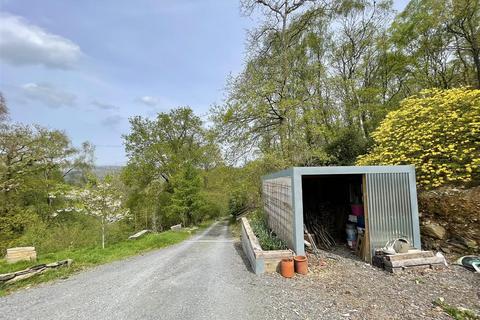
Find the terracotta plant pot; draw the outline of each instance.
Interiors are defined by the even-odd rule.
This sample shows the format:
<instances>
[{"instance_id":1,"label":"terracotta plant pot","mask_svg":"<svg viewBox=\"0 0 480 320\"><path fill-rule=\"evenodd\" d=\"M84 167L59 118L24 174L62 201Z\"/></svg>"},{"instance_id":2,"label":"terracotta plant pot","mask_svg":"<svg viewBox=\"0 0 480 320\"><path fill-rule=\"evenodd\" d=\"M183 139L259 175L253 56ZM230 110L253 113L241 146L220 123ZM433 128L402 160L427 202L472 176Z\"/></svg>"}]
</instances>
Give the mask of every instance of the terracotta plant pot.
<instances>
[{"instance_id":1,"label":"terracotta plant pot","mask_svg":"<svg viewBox=\"0 0 480 320\"><path fill-rule=\"evenodd\" d=\"M280 268L280 272L283 277L288 278L292 278L294 275L294 262L292 258L285 258L281 260Z\"/></svg>"},{"instance_id":2,"label":"terracotta plant pot","mask_svg":"<svg viewBox=\"0 0 480 320\"><path fill-rule=\"evenodd\" d=\"M295 256L294 259L294 263L295 271L300 274L304 275L308 274L308 262L306 256Z\"/></svg>"}]
</instances>

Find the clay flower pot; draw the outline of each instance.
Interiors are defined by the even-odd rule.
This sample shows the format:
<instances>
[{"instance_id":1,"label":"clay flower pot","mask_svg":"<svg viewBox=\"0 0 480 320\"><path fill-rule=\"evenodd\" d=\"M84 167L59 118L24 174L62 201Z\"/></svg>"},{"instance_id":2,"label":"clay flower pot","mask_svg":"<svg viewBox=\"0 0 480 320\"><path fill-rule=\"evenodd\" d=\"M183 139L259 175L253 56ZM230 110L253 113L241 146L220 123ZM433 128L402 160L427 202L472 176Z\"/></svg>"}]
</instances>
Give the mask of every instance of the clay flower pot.
<instances>
[{"instance_id":1,"label":"clay flower pot","mask_svg":"<svg viewBox=\"0 0 480 320\"><path fill-rule=\"evenodd\" d=\"M292 258L285 258L281 260L280 267L280 272L283 277L288 278L292 278L294 275L294 262Z\"/></svg>"},{"instance_id":2,"label":"clay flower pot","mask_svg":"<svg viewBox=\"0 0 480 320\"><path fill-rule=\"evenodd\" d=\"M300 274L304 275L308 274L308 262L306 256L295 256L294 259L294 263L295 271Z\"/></svg>"}]
</instances>

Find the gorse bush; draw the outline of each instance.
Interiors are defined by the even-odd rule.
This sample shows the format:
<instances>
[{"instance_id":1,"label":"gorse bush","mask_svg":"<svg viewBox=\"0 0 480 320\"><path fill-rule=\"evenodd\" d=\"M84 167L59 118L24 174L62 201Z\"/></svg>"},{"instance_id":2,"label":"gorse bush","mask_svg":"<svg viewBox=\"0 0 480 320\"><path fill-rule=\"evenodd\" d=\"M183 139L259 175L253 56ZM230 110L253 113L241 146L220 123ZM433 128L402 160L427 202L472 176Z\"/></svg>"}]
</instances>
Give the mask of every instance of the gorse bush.
<instances>
[{"instance_id":1,"label":"gorse bush","mask_svg":"<svg viewBox=\"0 0 480 320\"><path fill-rule=\"evenodd\" d=\"M358 158L357 165L389 165L412 164L416 167L418 184L425 189L433 188L448 184L465 184L478 183L480 179L480 90L471 90L463 88L443 90L436 89L423 91L419 94L403 100L399 109L388 114L386 118L372 135L375 144L371 152Z\"/></svg>"}]
</instances>

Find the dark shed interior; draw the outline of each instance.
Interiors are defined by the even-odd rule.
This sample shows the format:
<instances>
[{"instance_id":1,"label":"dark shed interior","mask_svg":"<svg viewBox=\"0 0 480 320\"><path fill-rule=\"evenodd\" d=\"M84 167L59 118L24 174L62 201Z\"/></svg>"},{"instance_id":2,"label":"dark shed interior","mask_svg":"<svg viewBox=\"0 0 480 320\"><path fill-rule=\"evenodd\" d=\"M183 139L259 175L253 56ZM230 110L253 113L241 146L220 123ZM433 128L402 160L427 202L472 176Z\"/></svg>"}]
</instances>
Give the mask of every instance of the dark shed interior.
<instances>
[{"instance_id":1,"label":"dark shed interior","mask_svg":"<svg viewBox=\"0 0 480 320\"><path fill-rule=\"evenodd\" d=\"M352 213L352 205L363 205L362 182L362 174L346 174L344 175L320 175L302 176L302 183L303 207L304 222L306 230L312 235L318 247L325 249L330 249L335 245L347 243L347 237L346 228L348 223L356 231L356 226L349 221L349 217Z\"/></svg>"}]
</instances>

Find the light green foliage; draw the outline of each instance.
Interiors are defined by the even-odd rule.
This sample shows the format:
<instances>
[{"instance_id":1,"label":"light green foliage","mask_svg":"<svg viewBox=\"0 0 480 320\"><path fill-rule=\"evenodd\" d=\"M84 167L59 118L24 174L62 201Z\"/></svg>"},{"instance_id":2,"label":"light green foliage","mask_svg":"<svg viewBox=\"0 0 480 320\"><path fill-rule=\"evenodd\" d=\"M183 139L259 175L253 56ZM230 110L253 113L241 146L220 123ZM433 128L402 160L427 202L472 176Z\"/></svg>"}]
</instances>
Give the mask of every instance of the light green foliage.
<instances>
[{"instance_id":1,"label":"light green foliage","mask_svg":"<svg viewBox=\"0 0 480 320\"><path fill-rule=\"evenodd\" d=\"M399 63L404 69L402 77L408 76L404 81L407 86L414 90L419 90L423 88L448 88L465 85L480 88L480 23L480 3L476 0L415 0L409 2L404 11L397 16L391 27L391 37L392 49L401 59Z\"/></svg>"},{"instance_id":2,"label":"light green foliage","mask_svg":"<svg viewBox=\"0 0 480 320\"><path fill-rule=\"evenodd\" d=\"M279 157L275 157L271 155L266 155L263 157L249 162L241 168L236 168L234 174L234 182L230 188L226 191L229 197L228 206L228 210L229 214L235 217L249 212L250 211L260 208L262 203L261 198L261 177L269 173L282 169L286 167L286 162Z\"/></svg>"},{"instance_id":3,"label":"light green foliage","mask_svg":"<svg viewBox=\"0 0 480 320\"><path fill-rule=\"evenodd\" d=\"M415 165L417 173L417 182L424 188L433 188L448 184L467 184L473 182L480 182L480 90L459 89L441 90L436 89L424 91L403 101L399 110L390 113L373 135L375 146L369 154L359 157L357 164L364 165L378 165L411 164Z\"/></svg>"}]
</instances>

